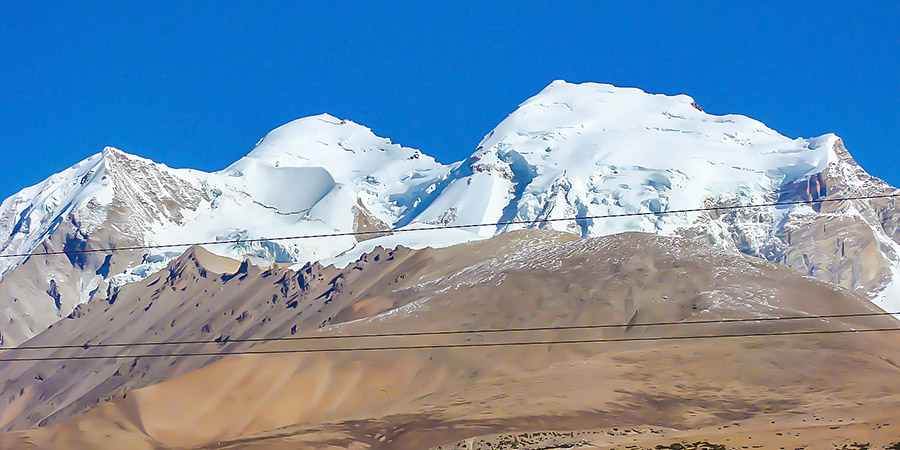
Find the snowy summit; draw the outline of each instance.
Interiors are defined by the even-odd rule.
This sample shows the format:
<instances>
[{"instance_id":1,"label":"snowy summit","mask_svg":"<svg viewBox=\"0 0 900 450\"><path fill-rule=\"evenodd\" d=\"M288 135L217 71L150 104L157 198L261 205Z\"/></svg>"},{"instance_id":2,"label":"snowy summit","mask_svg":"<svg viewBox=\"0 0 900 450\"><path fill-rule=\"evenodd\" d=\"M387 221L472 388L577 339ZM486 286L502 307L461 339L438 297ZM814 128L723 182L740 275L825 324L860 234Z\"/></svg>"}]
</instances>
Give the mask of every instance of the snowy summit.
<instances>
[{"instance_id":1,"label":"snowy summit","mask_svg":"<svg viewBox=\"0 0 900 450\"><path fill-rule=\"evenodd\" d=\"M296 120L270 131L250 153L222 171L211 173L169 167L110 148L6 199L0 207L0 251L7 255L43 251L227 241L204 246L211 252L259 264L320 262L345 265L378 246L434 247L485 238L526 225L354 235L348 233L515 221L528 222L527 227L552 228L590 238L631 230L688 237L784 264L809 275L846 286L887 305L900 250L891 228L896 222L891 213L871 202L846 202L826 207L804 205L712 212L544 222L548 219L653 212L709 206L766 203L781 200L817 199L831 195L894 192L891 187L863 172L832 133L809 139L786 137L746 116L707 114L687 95L667 96L604 84L555 81L521 105L486 136L468 159L445 166L418 150L397 145L361 125L325 114ZM107 298L124 284L141 279L162 268L187 248L178 246L129 252L81 254L75 257L7 258L0 261L0 312L12 324L1 332L4 346L23 341L90 298ZM868 258L832 258L839 249L846 255L848 245ZM285 240L268 238L336 233L343 236ZM829 230L824 222L842 224Z\"/></svg>"}]
</instances>

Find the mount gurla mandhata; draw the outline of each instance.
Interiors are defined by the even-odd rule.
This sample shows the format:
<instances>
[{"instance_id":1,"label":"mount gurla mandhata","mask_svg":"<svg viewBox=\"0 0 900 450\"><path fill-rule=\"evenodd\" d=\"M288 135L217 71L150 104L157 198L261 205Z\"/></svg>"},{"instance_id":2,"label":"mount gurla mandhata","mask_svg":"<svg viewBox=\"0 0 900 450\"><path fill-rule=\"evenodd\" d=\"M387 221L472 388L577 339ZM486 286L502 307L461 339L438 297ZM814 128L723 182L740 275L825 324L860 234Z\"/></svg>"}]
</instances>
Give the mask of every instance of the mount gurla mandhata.
<instances>
[{"instance_id":1,"label":"mount gurla mandhata","mask_svg":"<svg viewBox=\"0 0 900 450\"><path fill-rule=\"evenodd\" d=\"M446 166L417 150L396 145L356 123L325 114L296 120L273 130L245 157L217 173L173 168L110 148L6 199L0 206L0 252L8 254L215 241L233 242L204 246L213 253L258 264L319 262L344 266L377 246L440 247L485 238L523 227L550 228L587 238L634 231L684 237L783 264L796 271L858 292L886 310L900 310L896 273L900 270L900 237L893 199L861 200L735 210L572 221L540 222L545 219L889 194L897 190L862 170L835 135L790 139L752 119L738 115L708 115L687 95L666 96L603 84L554 82L524 103L491 131L469 158ZM144 250L3 258L0 262L0 341L5 347L18 345L90 300L110 298L122 285L148 277L184 253L186 246ZM396 233L388 230L524 220L532 224ZM309 239L242 242L236 240L381 230L386 233Z\"/></svg>"}]
</instances>

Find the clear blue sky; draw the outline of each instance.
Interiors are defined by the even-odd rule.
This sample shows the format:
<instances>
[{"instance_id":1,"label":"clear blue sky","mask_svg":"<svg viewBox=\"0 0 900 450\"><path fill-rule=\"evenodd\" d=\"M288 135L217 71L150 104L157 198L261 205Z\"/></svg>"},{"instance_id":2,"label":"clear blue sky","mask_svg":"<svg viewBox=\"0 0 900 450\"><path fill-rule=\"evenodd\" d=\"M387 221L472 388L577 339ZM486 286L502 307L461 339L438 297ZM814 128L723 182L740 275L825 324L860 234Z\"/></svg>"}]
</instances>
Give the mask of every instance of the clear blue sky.
<instances>
[{"instance_id":1,"label":"clear blue sky","mask_svg":"<svg viewBox=\"0 0 900 450\"><path fill-rule=\"evenodd\" d=\"M791 137L838 133L866 170L900 186L900 114L900 7L896 1L875 1L859 7L850 2L772 2L767 5L735 6L735 2L566 2L488 2L484 3L438 2L276 2L237 7L236 2L84 2L10 2L0 2L0 197L5 197L110 145L177 167L218 170L245 154L268 130L299 117L326 112L367 125L379 134L448 162L468 157L482 137L521 102L555 79L607 82L662 93L687 93L709 112L747 114Z\"/></svg>"}]
</instances>

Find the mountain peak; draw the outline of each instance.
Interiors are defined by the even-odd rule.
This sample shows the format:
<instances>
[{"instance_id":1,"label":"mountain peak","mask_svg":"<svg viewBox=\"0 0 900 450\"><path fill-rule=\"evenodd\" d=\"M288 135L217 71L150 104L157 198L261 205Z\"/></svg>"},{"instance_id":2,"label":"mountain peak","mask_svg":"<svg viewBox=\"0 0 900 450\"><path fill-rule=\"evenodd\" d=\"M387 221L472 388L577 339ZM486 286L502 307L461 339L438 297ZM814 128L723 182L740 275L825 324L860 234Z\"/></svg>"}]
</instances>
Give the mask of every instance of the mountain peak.
<instances>
[{"instance_id":1,"label":"mountain peak","mask_svg":"<svg viewBox=\"0 0 900 450\"><path fill-rule=\"evenodd\" d=\"M122 164L130 167L134 164L149 165L168 168L165 164L161 163L130 153L124 151L115 147L107 146L98 154L104 162L105 160L107 164L106 170L115 169L117 165ZM132 172L131 176L138 175Z\"/></svg>"},{"instance_id":2,"label":"mountain peak","mask_svg":"<svg viewBox=\"0 0 900 450\"><path fill-rule=\"evenodd\" d=\"M644 97L654 97L658 99L666 99L677 104L696 105L695 101L691 96L684 94L669 95L665 94L653 94L636 87L617 86L606 83L587 82L583 83L573 83L560 79L556 79L530 99L522 104L526 104L532 101L542 100L546 97L549 98L570 97L574 95L578 95L595 97L599 95L610 99L614 98L618 101L633 101L637 98Z\"/></svg>"},{"instance_id":3,"label":"mountain peak","mask_svg":"<svg viewBox=\"0 0 900 450\"><path fill-rule=\"evenodd\" d=\"M103 156L106 156L120 154L124 154L125 152L115 147L109 146L105 146L101 152Z\"/></svg>"},{"instance_id":4,"label":"mountain peak","mask_svg":"<svg viewBox=\"0 0 900 450\"><path fill-rule=\"evenodd\" d=\"M686 95L651 94L636 88L624 88L598 83L573 84L557 80L523 103L494 129L479 145L485 152L496 152L502 157L510 152L518 153L530 166L568 169L569 174L580 173L574 178L585 179L592 173L603 168L637 167L659 170L675 170L697 180L709 180L708 190L714 191L728 185L757 183L759 174L768 173L775 184L800 178L822 171L832 159L832 139L790 139L746 116L708 114L697 107L694 99Z\"/></svg>"},{"instance_id":5,"label":"mountain peak","mask_svg":"<svg viewBox=\"0 0 900 450\"><path fill-rule=\"evenodd\" d=\"M268 133L247 156L255 159L285 162L293 160L307 160L316 159L322 151L353 151L357 150L366 151L372 148L388 147L394 145L388 140L377 136L368 128L351 121L339 119L327 113L294 120L276 128Z\"/></svg>"},{"instance_id":6,"label":"mountain peak","mask_svg":"<svg viewBox=\"0 0 900 450\"><path fill-rule=\"evenodd\" d=\"M369 128L352 121L338 118L328 114L320 114L291 121L269 132L248 155L222 171L233 176L243 174L252 166L264 166L274 168L299 167L320 167L328 171L336 182L346 183L360 178L361 174L367 174L377 178L380 172L391 171L393 177L397 171L428 170L441 166L434 159L414 149L395 144L388 139L378 136Z\"/></svg>"}]
</instances>

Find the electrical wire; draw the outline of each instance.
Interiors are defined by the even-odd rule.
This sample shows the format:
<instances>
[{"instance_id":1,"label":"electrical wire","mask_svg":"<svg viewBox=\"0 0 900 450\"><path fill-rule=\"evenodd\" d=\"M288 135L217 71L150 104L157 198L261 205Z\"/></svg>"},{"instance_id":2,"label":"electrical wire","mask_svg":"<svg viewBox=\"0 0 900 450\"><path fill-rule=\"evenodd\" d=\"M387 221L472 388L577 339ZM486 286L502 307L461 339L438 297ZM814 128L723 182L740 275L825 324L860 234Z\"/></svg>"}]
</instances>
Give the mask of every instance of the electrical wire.
<instances>
[{"instance_id":1,"label":"electrical wire","mask_svg":"<svg viewBox=\"0 0 900 450\"><path fill-rule=\"evenodd\" d=\"M93 360L104 359L218 356L239 355L322 353L404 350L417 350L519 346L542 345L588 344L595 343L668 341L679 340L734 338L846 334L856 334L874 332L889 332L900 331L900 327L884 328L837 330L813 330L778 332L741 333L681 336L630 337L622 338L528 341L518 341L508 342L443 344L394 346L349 347L328 348L269 350L251 350L208 352L191 352L127 354L101 355L57 356L6 358L0 358L0 362Z\"/></svg>"},{"instance_id":2,"label":"electrical wire","mask_svg":"<svg viewBox=\"0 0 900 450\"><path fill-rule=\"evenodd\" d=\"M263 242L339 237L380 235L405 232L445 230L514 225L529 225L554 222L619 218L703 212L772 207L860 200L883 199L900 197L900 193L872 195L778 202L743 205L719 206L679 209L655 212L651 211L602 215L577 216L573 217L536 219L527 221L519 220L473 224L445 225L426 227L332 233L245 239L238 239L169 244L159 244L104 248L48 251L0 255L0 258L4 258L114 252L186 247L197 245L236 244L258 243Z\"/></svg>"},{"instance_id":3,"label":"electrical wire","mask_svg":"<svg viewBox=\"0 0 900 450\"><path fill-rule=\"evenodd\" d=\"M900 193L887 194L742 205L702 207L654 212L643 212L559 218L549 218L530 221L511 221L398 229L321 234L169 244L54 251L0 255L0 258L125 251L221 244L232 244L287 240L368 235L417 231L426 231L512 225L531 225L540 223L647 216L770 207L845 201L879 199L900 197ZM432 331L352 335L257 338L214 340L198 340L99 344L30 346L0 349L0 351L73 349L77 348L126 347L205 344L221 344L245 342L293 341L306 341L322 339L344 339L479 334L515 332L594 329L646 326L664 326L785 320L820 319L896 315L900 313L883 312L737 319L724 319L681 322L664 322L523 328ZM131 355L86 355L67 357L47 357L0 359L0 362L50 360L179 356L212 356L232 354L299 353L329 351L358 351L474 347L481 346L555 344L615 342L635 340L702 339L717 337L742 337L763 336L767 334L733 334L729 335L708 335L688 337L629 338L602 340L545 341L414 346L365 347L326 349L301 349L278 351L205 352ZM769 335L818 334L838 332L843 333L854 330L832 330L826 331L778 333ZM860 330L855 332L876 331L896 331L900 328Z\"/></svg>"},{"instance_id":4,"label":"electrical wire","mask_svg":"<svg viewBox=\"0 0 900 450\"><path fill-rule=\"evenodd\" d=\"M306 341L352 339L408 337L441 336L522 332L564 331L621 328L715 324L758 322L767 322L787 320L800 320L892 316L900 315L900 312L869 312L865 313L852 313L817 315L722 319L670 322L651 322L627 324L574 325L570 326L475 329L471 330L449 330L337 335L263 337L210 340L191 340L121 343L111 343L27 346L0 348L0 352L6 351L29 350L89 349L94 348L181 345L195 345L239 343L252 343L282 341Z\"/></svg>"}]
</instances>

